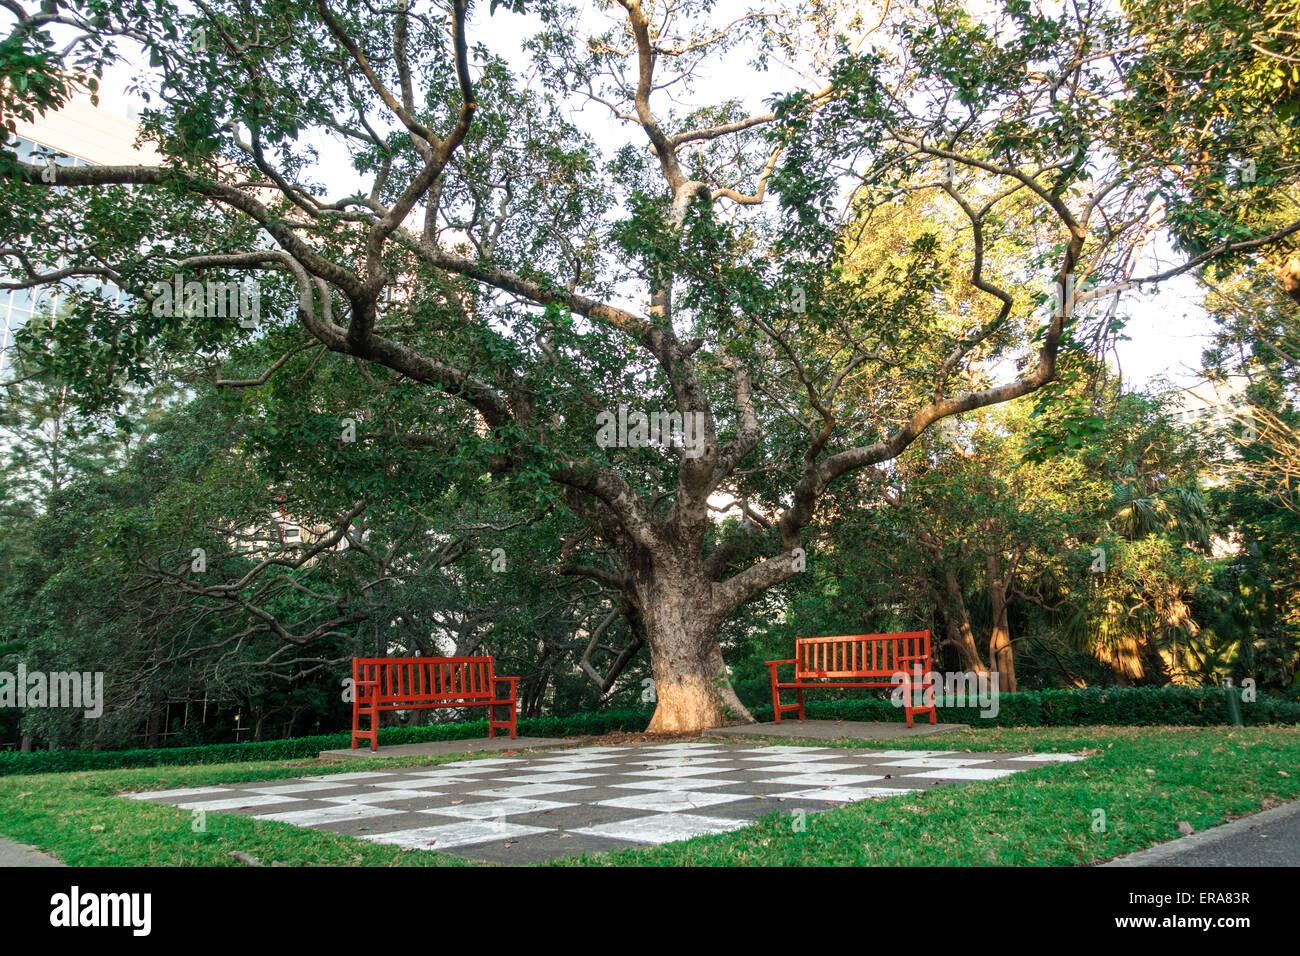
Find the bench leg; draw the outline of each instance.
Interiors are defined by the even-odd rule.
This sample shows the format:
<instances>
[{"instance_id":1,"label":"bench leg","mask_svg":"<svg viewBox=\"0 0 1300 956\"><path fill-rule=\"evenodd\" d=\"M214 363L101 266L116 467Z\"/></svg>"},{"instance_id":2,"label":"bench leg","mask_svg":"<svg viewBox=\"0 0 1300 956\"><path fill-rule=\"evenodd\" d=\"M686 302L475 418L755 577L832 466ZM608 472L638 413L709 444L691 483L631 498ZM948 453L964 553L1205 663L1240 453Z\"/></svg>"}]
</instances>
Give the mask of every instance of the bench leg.
<instances>
[{"instance_id":1,"label":"bench leg","mask_svg":"<svg viewBox=\"0 0 1300 956\"><path fill-rule=\"evenodd\" d=\"M922 683L922 700L923 706L910 706L913 702L910 678L905 684L907 691L907 704L905 708L906 724L909 728L913 727L913 714L929 714L929 723L933 724L937 723L937 715L933 700L933 680L928 687ZM927 690L931 695L929 704L925 704ZM926 673L929 673L929 665L927 661Z\"/></svg>"},{"instance_id":2,"label":"bench leg","mask_svg":"<svg viewBox=\"0 0 1300 956\"><path fill-rule=\"evenodd\" d=\"M802 722L805 718L805 710L804 691L800 689L797 690L798 714L798 719Z\"/></svg>"},{"instance_id":3,"label":"bench leg","mask_svg":"<svg viewBox=\"0 0 1300 956\"><path fill-rule=\"evenodd\" d=\"M351 749L357 749L360 739L370 739L372 752L377 750L378 709L373 706L364 712L370 717L371 726L369 731L362 731L359 726L362 713L362 705L354 701Z\"/></svg>"},{"instance_id":4,"label":"bench leg","mask_svg":"<svg viewBox=\"0 0 1300 956\"><path fill-rule=\"evenodd\" d=\"M775 672L773 670L771 687L774 710L774 722L778 724L781 722L781 711L780 692L777 686L777 681Z\"/></svg>"},{"instance_id":5,"label":"bench leg","mask_svg":"<svg viewBox=\"0 0 1300 956\"><path fill-rule=\"evenodd\" d=\"M516 739L517 731L517 703L515 699L503 701L494 701L488 705L489 725L489 737L494 739L496 730L499 725L501 729L509 731L510 740ZM509 710L509 721L497 721L495 715L495 706L507 706Z\"/></svg>"}]
</instances>

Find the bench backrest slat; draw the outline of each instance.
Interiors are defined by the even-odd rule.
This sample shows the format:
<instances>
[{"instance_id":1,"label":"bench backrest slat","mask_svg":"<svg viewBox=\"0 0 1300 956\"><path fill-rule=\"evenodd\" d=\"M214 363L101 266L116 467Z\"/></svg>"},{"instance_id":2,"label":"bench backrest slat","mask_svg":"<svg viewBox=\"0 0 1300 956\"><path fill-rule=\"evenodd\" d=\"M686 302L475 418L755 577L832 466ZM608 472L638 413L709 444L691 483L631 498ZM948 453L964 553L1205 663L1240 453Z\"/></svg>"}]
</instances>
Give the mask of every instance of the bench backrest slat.
<instances>
[{"instance_id":1,"label":"bench backrest slat","mask_svg":"<svg viewBox=\"0 0 1300 956\"><path fill-rule=\"evenodd\" d=\"M379 681L377 692L380 703L491 699L493 695L493 662L491 657L463 657L459 658L390 658L354 659L353 673L355 681ZM369 697L369 688L358 690L359 696Z\"/></svg>"},{"instance_id":2,"label":"bench backrest slat","mask_svg":"<svg viewBox=\"0 0 1300 956\"><path fill-rule=\"evenodd\" d=\"M930 650L930 631L884 634L848 635L796 639L796 675L798 679L821 678L884 677L915 666L914 662L902 661L906 658L922 657L926 661L921 665L928 670Z\"/></svg>"}]
</instances>

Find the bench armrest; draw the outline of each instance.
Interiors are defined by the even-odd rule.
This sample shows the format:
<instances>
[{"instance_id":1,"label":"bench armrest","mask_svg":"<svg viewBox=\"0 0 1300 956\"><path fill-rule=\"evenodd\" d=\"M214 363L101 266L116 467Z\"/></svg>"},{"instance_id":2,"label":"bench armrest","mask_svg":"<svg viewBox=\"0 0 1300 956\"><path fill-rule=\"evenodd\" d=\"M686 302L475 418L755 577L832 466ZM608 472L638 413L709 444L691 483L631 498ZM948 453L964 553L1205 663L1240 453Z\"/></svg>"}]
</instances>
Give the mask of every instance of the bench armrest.
<instances>
[{"instance_id":1,"label":"bench armrest","mask_svg":"<svg viewBox=\"0 0 1300 956\"><path fill-rule=\"evenodd\" d=\"M785 660L769 661L765 662L765 663L771 670L774 675L778 666L785 664L796 664L798 660L794 659Z\"/></svg>"},{"instance_id":2,"label":"bench armrest","mask_svg":"<svg viewBox=\"0 0 1300 956\"><path fill-rule=\"evenodd\" d=\"M498 677L494 676L492 681L497 682L505 681L511 683L510 697L511 701L517 697L517 685L521 678L519 677Z\"/></svg>"}]
</instances>

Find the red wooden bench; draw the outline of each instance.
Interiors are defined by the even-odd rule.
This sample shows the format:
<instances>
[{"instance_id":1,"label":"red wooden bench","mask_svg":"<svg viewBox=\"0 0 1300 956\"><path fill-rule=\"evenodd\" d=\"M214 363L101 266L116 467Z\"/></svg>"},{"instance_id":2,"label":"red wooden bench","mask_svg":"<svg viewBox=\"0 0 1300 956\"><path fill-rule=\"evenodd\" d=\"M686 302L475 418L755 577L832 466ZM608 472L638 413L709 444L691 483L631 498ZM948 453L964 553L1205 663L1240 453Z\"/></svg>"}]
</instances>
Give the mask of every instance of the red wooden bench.
<instances>
[{"instance_id":1,"label":"red wooden bench","mask_svg":"<svg viewBox=\"0 0 1300 956\"><path fill-rule=\"evenodd\" d=\"M922 675L931 673L930 631L902 633L796 638L795 659L766 662L770 669L775 721L779 724L783 712L797 711L800 721L805 717L804 690L816 688L878 688L899 686L893 678L899 671L911 676L919 663ZM913 726L913 713L930 713L930 723L937 723L934 706L914 707L911 693L904 698L907 727ZM794 682L780 682L778 675L778 666L794 664ZM796 690L797 703L782 705L780 691Z\"/></svg>"},{"instance_id":2,"label":"red wooden bench","mask_svg":"<svg viewBox=\"0 0 1300 956\"><path fill-rule=\"evenodd\" d=\"M352 748L357 749L359 739L370 739L372 750L377 750L379 711L451 707L484 706L488 708L489 737L494 737L496 729L509 729L511 739L516 738L516 706L518 677L496 677L493 673L493 659L489 657L460 657L456 658L353 658L354 703L352 721ZM509 706L509 719L501 721L494 719L497 706ZM502 682L509 683L508 698L498 699L495 685ZM364 731L360 729L360 718L364 713L370 717L370 728Z\"/></svg>"}]
</instances>

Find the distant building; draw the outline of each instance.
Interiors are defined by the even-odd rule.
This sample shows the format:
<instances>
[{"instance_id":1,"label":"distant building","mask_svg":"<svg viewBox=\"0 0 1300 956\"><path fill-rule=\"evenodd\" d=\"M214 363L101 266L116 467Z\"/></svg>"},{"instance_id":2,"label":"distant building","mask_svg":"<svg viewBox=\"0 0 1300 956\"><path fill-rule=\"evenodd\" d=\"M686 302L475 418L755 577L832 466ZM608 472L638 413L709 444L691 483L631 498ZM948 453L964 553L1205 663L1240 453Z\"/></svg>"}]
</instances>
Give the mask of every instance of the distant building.
<instances>
[{"instance_id":1,"label":"distant building","mask_svg":"<svg viewBox=\"0 0 1300 956\"><path fill-rule=\"evenodd\" d=\"M1224 429L1240 421L1250 408L1245 393L1249 380L1243 376L1231 376L1224 381L1204 381L1189 387L1173 389L1165 394L1170 400L1170 411L1176 421L1185 426L1208 431Z\"/></svg>"},{"instance_id":2,"label":"distant building","mask_svg":"<svg viewBox=\"0 0 1300 956\"><path fill-rule=\"evenodd\" d=\"M135 148L138 124L126 101L102 94L100 107L92 105L88 94L72 98L63 108L41 115L33 122L17 121L15 133L6 142L23 162L40 164L50 157L60 166L156 164L161 158L151 147ZM14 335L36 314L47 314L57 311L61 294L56 287L40 290L0 290L0 381L6 380L12 368ZM120 293L112 285L95 280L73 279L66 281L81 288L97 287L112 299ZM3 268L12 269L12 262L5 262Z\"/></svg>"},{"instance_id":3,"label":"distant building","mask_svg":"<svg viewBox=\"0 0 1300 956\"><path fill-rule=\"evenodd\" d=\"M1184 428L1211 438L1221 438L1233 426L1249 420L1250 405L1245 393L1250 380L1243 376L1230 376L1224 381L1202 381L1193 386L1174 389L1164 394L1170 401L1169 410L1174 419ZM1227 557L1239 553L1243 543L1239 533L1231 532L1224 536L1215 535L1211 539L1211 553L1215 558ZM1227 482L1228 476L1223 468L1210 465L1198 477L1207 488L1221 486ZM1231 441L1225 441L1222 445L1223 456L1231 458L1238 454L1236 445Z\"/></svg>"}]
</instances>

